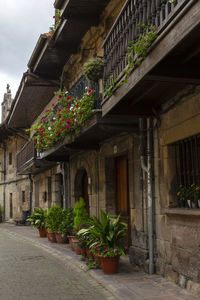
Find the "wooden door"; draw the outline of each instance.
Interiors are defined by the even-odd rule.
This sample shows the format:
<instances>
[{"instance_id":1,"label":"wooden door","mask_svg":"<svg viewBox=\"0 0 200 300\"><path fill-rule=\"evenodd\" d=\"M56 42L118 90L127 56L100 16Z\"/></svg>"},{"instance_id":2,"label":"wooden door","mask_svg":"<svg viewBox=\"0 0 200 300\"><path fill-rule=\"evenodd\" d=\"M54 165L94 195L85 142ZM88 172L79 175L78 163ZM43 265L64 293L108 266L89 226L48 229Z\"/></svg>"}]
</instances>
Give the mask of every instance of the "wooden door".
<instances>
[{"instance_id":1,"label":"wooden door","mask_svg":"<svg viewBox=\"0 0 200 300\"><path fill-rule=\"evenodd\" d=\"M125 243L129 244L131 239L130 236L130 217L129 196L129 180L128 163L128 159L127 154L123 156L117 157L115 160L116 182L116 212L121 215L121 221L123 221L127 223L128 227L127 235L125 239Z\"/></svg>"}]
</instances>

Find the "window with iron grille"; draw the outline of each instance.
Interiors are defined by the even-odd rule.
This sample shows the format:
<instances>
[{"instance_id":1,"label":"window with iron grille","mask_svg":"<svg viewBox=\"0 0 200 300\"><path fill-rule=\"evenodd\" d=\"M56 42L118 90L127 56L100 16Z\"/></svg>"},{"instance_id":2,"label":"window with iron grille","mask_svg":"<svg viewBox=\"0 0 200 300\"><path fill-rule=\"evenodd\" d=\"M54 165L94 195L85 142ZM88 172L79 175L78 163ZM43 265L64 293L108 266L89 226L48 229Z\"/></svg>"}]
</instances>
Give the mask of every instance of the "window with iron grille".
<instances>
[{"instance_id":1,"label":"window with iron grille","mask_svg":"<svg viewBox=\"0 0 200 300\"><path fill-rule=\"evenodd\" d=\"M181 140L173 144L175 151L176 175L178 196L179 200L178 202L178 206L183 207L200 208L200 190L199 192L200 186L200 134L196 135L188 138L187 139ZM189 201L193 201L195 203L191 204Z\"/></svg>"}]
</instances>

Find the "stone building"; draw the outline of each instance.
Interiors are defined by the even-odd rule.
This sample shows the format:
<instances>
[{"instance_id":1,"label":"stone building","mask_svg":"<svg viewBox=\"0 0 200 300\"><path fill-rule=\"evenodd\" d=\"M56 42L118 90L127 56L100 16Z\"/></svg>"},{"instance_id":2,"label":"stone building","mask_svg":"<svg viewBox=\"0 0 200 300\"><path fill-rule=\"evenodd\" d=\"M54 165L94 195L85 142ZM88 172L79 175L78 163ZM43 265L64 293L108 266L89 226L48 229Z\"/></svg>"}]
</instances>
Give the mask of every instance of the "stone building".
<instances>
[{"instance_id":1,"label":"stone building","mask_svg":"<svg viewBox=\"0 0 200 300\"><path fill-rule=\"evenodd\" d=\"M200 53L197 41L200 33L200 2L195 0L159 1L126 1L116 0L84 1L83 5L79 6L79 0L57 0L54 7L60 10L60 24L51 35L41 35L28 63L28 71L24 74L15 99L15 105L8 120L8 128L18 130L30 128L58 98L53 95L60 87L66 86L70 94L80 98L89 84L83 74L83 64L93 57L103 57L105 64L103 81L99 82L100 91L106 90L106 86L110 86L111 93L104 96L100 104L94 107L93 113L79 135L69 142L68 138L39 154L34 149L34 142L29 142L18 154L18 164L17 173L31 177L33 181L32 208L40 206L47 208L54 202L64 207L72 206L80 196L84 196L89 214L99 216L100 209L105 209L108 213L121 213L121 218L127 222L128 226L127 242L129 243L130 262L138 265L150 273L157 272L190 290L199 290L200 272L199 256L200 234L200 205L197 200L193 208L187 200L181 201L177 196L179 185L188 187L192 184L200 186L200 102L199 57ZM153 24L158 35L143 57L139 56L134 69L130 71L126 83L121 84L125 75L124 70L129 68L126 50L130 41L135 40L142 31L141 24Z\"/></svg>"},{"instance_id":2,"label":"stone building","mask_svg":"<svg viewBox=\"0 0 200 300\"><path fill-rule=\"evenodd\" d=\"M2 105L2 122L0 126L0 155L1 159L0 176L0 203L5 209L5 220L21 220L23 212L29 211L30 207L30 201L31 185L28 176L22 176L16 173L16 155L21 149L26 142L28 138L24 133L18 132L14 130L7 128L7 122L12 110L13 101L9 85L7 85L7 91L4 95L4 99Z\"/></svg>"}]
</instances>

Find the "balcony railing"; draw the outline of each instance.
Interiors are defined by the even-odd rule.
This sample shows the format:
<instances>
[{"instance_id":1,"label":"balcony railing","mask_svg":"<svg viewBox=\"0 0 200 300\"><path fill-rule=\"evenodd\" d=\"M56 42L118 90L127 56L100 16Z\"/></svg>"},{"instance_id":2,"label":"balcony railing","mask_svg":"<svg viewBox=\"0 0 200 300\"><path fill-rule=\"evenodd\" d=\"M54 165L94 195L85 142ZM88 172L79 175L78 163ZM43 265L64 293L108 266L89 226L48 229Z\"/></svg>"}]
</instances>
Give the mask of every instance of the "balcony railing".
<instances>
[{"instance_id":1,"label":"balcony railing","mask_svg":"<svg viewBox=\"0 0 200 300\"><path fill-rule=\"evenodd\" d=\"M37 152L34 146L34 142L33 141L25 144L21 151L17 154L17 171L18 173L22 171L33 161L37 158Z\"/></svg>"},{"instance_id":2,"label":"balcony railing","mask_svg":"<svg viewBox=\"0 0 200 300\"><path fill-rule=\"evenodd\" d=\"M96 90L96 101L94 107L94 109L96 109L100 108L99 93L99 85L97 84L92 84L89 82L88 81L85 75L82 75L72 87L69 91L69 94L75 97L80 98L82 97L85 92L87 92L87 89L91 89Z\"/></svg>"},{"instance_id":3,"label":"balcony railing","mask_svg":"<svg viewBox=\"0 0 200 300\"><path fill-rule=\"evenodd\" d=\"M120 78L123 74L122 71L126 68L127 64L126 57L127 53L126 50L130 41L135 41L141 29L138 25L143 24L155 25L157 34L160 34L166 27L170 25L175 16L187 5L190 0L177 0L172 4L167 0L127 0L121 12L116 21L112 27L110 32L106 38L103 45L104 51L105 68L104 69L104 86L110 83L110 76L114 74L116 78Z\"/></svg>"}]
</instances>

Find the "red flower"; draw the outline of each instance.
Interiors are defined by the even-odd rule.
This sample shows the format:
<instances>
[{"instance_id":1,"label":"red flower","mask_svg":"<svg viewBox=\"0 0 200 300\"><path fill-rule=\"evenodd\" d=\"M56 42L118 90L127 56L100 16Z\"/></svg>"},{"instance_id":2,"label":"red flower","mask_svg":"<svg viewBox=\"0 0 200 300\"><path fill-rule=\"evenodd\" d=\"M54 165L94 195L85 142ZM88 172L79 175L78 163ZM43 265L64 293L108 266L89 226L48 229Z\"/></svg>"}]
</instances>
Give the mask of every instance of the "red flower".
<instances>
[{"instance_id":1,"label":"red flower","mask_svg":"<svg viewBox=\"0 0 200 300\"><path fill-rule=\"evenodd\" d=\"M52 104L53 108L55 105L56 104Z\"/></svg>"},{"instance_id":2,"label":"red flower","mask_svg":"<svg viewBox=\"0 0 200 300\"><path fill-rule=\"evenodd\" d=\"M63 97L60 95L59 94L58 99L61 99Z\"/></svg>"},{"instance_id":3,"label":"red flower","mask_svg":"<svg viewBox=\"0 0 200 300\"><path fill-rule=\"evenodd\" d=\"M67 99L71 99L71 97L69 96L67 96Z\"/></svg>"},{"instance_id":4,"label":"red flower","mask_svg":"<svg viewBox=\"0 0 200 300\"><path fill-rule=\"evenodd\" d=\"M58 131L56 131L56 134L58 134Z\"/></svg>"},{"instance_id":5,"label":"red flower","mask_svg":"<svg viewBox=\"0 0 200 300\"><path fill-rule=\"evenodd\" d=\"M82 114L82 111L80 109L79 114Z\"/></svg>"},{"instance_id":6,"label":"red flower","mask_svg":"<svg viewBox=\"0 0 200 300\"><path fill-rule=\"evenodd\" d=\"M63 131L66 129L63 127L62 130Z\"/></svg>"},{"instance_id":7,"label":"red flower","mask_svg":"<svg viewBox=\"0 0 200 300\"><path fill-rule=\"evenodd\" d=\"M62 119L62 121L65 121L65 119Z\"/></svg>"},{"instance_id":8,"label":"red flower","mask_svg":"<svg viewBox=\"0 0 200 300\"><path fill-rule=\"evenodd\" d=\"M80 106L77 104L76 107L77 108Z\"/></svg>"}]
</instances>

